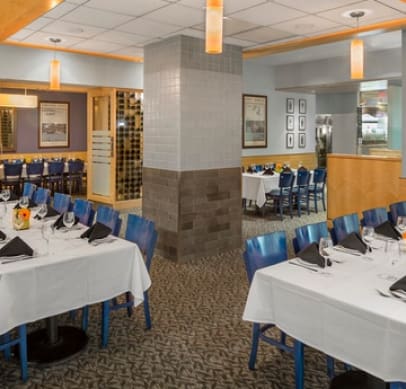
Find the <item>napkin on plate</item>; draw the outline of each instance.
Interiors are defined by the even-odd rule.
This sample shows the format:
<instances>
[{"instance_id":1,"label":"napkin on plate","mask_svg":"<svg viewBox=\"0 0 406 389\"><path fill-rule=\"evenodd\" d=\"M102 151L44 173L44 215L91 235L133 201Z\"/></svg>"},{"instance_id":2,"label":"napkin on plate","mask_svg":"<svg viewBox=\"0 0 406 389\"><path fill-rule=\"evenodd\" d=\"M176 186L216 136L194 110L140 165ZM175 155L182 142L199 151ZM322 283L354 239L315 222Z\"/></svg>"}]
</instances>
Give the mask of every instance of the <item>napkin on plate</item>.
<instances>
[{"instance_id":1,"label":"napkin on plate","mask_svg":"<svg viewBox=\"0 0 406 389\"><path fill-rule=\"evenodd\" d=\"M54 221L53 227L58 230L63 227L65 227L65 226L63 222L63 218L64 214L61 214L60 215L55 222ZM75 225L79 222L79 218L76 216L75 215L75 220L74 225ZM58 214L59 216L59 213L57 213Z\"/></svg>"},{"instance_id":2,"label":"napkin on plate","mask_svg":"<svg viewBox=\"0 0 406 389\"><path fill-rule=\"evenodd\" d=\"M263 175L274 175L274 173L272 169L270 168L266 169L265 170L262 174Z\"/></svg>"},{"instance_id":3,"label":"napkin on plate","mask_svg":"<svg viewBox=\"0 0 406 389\"><path fill-rule=\"evenodd\" d=\"M112 232L111 228L99 222L96 222L96 223L83 233L82 232L81 238L88 238L89 243L97 239L102 239L108 236Z\"/></svg>"},{"instance_id":4,"label":"napkin on plate","mask_svg":"<svg viewBox=\"0 0 406 389\"><path fill-rule=\"evenodd\" d=\"M308 263L317 265L320 267L324 268L325 266L325 261L323 257L324 256L321 256L319 252L317 243L313 242L297 253L297 257Z\"/></svg>"},{"instance_id":5,"label":"napkin on plate","mask_svg":"<svg viewBox=\"0 0 406 389\"><path fill-rule=\"evenodd\" d=\"M53 208L54 207L49 206L47 208L47 213L44 218L52 217L60 215L58 214L60 213ZM41 217L39 215L35 215L34 218L38 220L41 220Z\"/></svg>"},{"instance_id":6,"label":"napkin on plate","mask_svg":"<svg viewBox=\"0 0 406 389\"><path fill-rule=\"evenodd\" d=\"M365 254L367 250L367 246L356 232L352 232L339 242L337 244L341 246L348 249L356 250L364 254Z\"/></svg>"},{"instance_id":7,"label":"napkin on plate","mask_svg":"<svg viewBox=\"0 0 406 389\"><path fill-rule=\"evenodd\" d=\"M7 237L5 233L1 231L0 232L0 241L4 241Z\"/></svg>"},{"instance_id":8,"label":"napkin on plate","mask_svg":"<svg viewBox=\"0 0 406 389\"><path fill-rule=\"evenodd\" d=\"M378 234L392 239L399 240L401 237L400 233L395 229L389 221L385 221L379 225L374 228L376 234L377 233Z\"/></svg>"},{"instance_id":9,"label":"napkin on plate","mask_svg":"<svg viewBox=\"0 0 406 389\"><path fill-rule=\"evenodd\" d=\"M28 245L22 239L17 236L11 240L5 245L0 249L0 257L9 257L22 255L33 256L33 249Z\"/></svg>"},{"instance_id":10,"label":"napkin on plate","mask_svg":"<svg viewBox=\"0 0 406 389\"><path fill-rule=\"evenodd\" d=\"M389 290L392 291L401 290L405 292L406 292L406 276L404 276L389 287Z\"/></svg>"}]
</instances>

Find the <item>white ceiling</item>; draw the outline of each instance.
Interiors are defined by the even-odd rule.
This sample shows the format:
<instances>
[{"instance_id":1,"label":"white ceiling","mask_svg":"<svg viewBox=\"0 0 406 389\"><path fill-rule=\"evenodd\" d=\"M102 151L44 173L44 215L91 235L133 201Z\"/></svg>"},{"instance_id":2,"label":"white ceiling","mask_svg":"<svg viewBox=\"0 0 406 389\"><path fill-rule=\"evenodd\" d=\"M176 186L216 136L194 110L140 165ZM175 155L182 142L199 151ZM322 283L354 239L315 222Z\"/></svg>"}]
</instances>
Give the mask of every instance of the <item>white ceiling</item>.
<instances>
[{"instance_id":1,"label":"white ceiling","mask_svg":"<svg viewBox=\"0 0 406 389\"><path fill-rule=\"evenodd\" d=\"M62 39L58 47L94 52L132 56L143 56L144 45L175 35L181 34L204 38L205 0L66 0L9 38L9 40L54 47L49 41L50 37ZM347 0L224 0L224 42L241 46L245 49L258 47L278 42L318 35L324 33L348 29L356 27L356 21L344 15L353 10L364 10L366 14L359 22L359 26L394 19L404 18L406 13L406 3L399 0L365 0L361 1ZM337 55L345 43L340 42L327 46L321 46L289 53L277 54L263 60L270 64L278 64L301 61L308 59L325 58L331 54ZM392 45L400 45L400 33L393 33L373 37L366 49L377 50Z\"/></svg>"}]
</instances>

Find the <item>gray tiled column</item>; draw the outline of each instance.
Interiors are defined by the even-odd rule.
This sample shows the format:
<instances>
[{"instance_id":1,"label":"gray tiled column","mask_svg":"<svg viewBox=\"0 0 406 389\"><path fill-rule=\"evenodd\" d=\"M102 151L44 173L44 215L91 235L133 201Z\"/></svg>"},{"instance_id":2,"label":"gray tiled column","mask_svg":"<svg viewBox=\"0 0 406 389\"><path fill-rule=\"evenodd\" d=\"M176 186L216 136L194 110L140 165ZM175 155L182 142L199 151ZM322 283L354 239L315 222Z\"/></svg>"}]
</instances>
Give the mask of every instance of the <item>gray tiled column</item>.
<instances>
[{"instance_id":1,"label":"gray tiled column","mask_svg":"<svg viewBox=\"0 0 406 389\"><path fill-rule=\"evenodd\" d=\"M177 259L186 259L215 253L241 246L241 106L242 84L242 54L240 48L226 44L221 55L205 55L203 40L184 36L177 36L145 47L144 66L144 160L143 183L143 215L155 221L159 231L158 250L167 257Z\"/></svg>"}]
</instances>

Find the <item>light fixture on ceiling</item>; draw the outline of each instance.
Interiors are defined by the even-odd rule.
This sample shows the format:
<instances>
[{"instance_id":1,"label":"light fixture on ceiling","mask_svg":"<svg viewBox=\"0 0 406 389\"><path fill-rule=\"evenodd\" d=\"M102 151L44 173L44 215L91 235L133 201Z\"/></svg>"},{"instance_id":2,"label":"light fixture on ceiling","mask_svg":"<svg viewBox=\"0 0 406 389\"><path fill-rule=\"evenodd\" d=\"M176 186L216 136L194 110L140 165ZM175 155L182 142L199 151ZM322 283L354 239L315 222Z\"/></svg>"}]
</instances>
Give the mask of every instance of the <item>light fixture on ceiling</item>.
<instances>
[{"instance_id":1,"label":"light fixture on ceiling","mask_svg":"<svg viewBox=\"0 0 406 389\"><path fill-rule=\"evenodd\" d=\"M24 95L18 94L6 94L0 93L0 107L15 108L37 108L38 104L38 96L34 95L27 95L26 89Z\"/></svg>"},{"instance_id":2,"label":"light fixture on ceiling","mask_svg":"<svg viewBox=\"0 0 406 389\"><path fill-rule=\"evenodd\" d=\"M209 54L222 54L223 27L223 0L206 0L206 18L205 41L205 52Z\"/></svg>"},{"instance_id":3,"label":"light fixture on ceiling","mask_svg":"<svg viewBox=\"0 0 406 389\"><path fill-rule=\"evenodd\" d=\"M364 43L362 39L353 39L351 42L351 54L350 52L351 58L350 57L351 64L351 79L364 79ZM355 11L350 13L351 18L356 18L357 22L357 31L359 27L359 18L365 15L365 11Z\"/></svg>"},{"instance_id":4,"label":"light fixture on ceiling","mask_svg":"<svg viewBox=\"0 0 406 389\"><path fill-rule=\"evenodd\" d=\"M56 59L55 49L54 51L54 57L51 61L50 66L50 89L53 90L60 90L60 61ZM61 42L61 39L57 38L49 38L49 40L54 44L56 50L56 44Z\"/></svg>"}]
</instances>

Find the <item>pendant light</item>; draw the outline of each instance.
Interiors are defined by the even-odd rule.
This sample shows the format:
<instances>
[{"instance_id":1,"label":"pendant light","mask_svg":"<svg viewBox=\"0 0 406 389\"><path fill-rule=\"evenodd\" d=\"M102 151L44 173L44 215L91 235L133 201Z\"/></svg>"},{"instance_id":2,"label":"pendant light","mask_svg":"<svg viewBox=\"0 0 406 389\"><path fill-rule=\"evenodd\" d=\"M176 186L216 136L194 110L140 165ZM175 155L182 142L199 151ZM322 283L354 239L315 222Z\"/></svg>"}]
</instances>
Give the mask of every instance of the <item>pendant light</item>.
<instances>
[{"instance_id":1,"label":"pendant light","mask_svg":"<svg viewBox=\"0 0 406 389\"><path fill-rule=\"evenodd\" d=\"M50 64L50 89L53 90L60 90L60 61L56 59L55 49L54 52L54 57ZM54 43L56 49L56 44L61 42L61 39L57 38L49 38L49 40L53 43Z\"/></svg>"},{"instance_id":2,"label":"pendant light","mask_svg":"<svg viewBox=\"0 0 406 389\"><path fill-rule=\"evenodd\" d=\"M223 24L223 0L206 0L206 18L205 41L205 52L209 54L222 54Z\"/></svg>"},{"instance_id":3,"label":"pendant light","mask_svg":"<svg viewBox=\"0 0 406 389\"><path fill-rule=\"evenodd\" d=\"M357 38L351 41L351 59L350 57L351 65L351 79L364 79L364 44L363 40ZM355 11L350 13L350 16L357 19L357 30L359 27L359 18L365 15L365 11Z\"/></svg>"}]
</instances>

